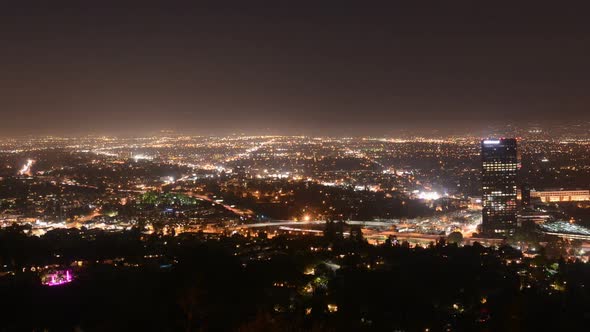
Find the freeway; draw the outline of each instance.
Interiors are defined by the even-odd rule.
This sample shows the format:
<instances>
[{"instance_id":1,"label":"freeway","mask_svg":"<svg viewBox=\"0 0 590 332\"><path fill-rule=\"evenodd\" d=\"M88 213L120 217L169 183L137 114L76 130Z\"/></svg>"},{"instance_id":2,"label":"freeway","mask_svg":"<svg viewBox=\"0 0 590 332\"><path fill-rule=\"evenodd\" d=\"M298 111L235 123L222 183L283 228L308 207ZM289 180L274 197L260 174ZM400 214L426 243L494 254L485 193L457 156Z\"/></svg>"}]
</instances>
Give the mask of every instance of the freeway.
<instances>
[{"instance_id":1,"label":"freeway","mask_svg":"<svg viewBox=\"0 0 590 332\"><path fill-rule=\"evenodd\" d=\"M315 225L322 225L327 222L323 220L297 221L289 220L273 220L268 222L247 224L243 224L235 226L234 229L253 228L267 227L286 226ZM349 225L357 225L375 227L390 227L396 224L391 222L377 221L352 221L348 220L344 221Z\"/></svg>"},{"instance_id":2,"label":"freeway","mask_svg":"<svg viewBox=\"0 0 590 332\"><path fill-rule=\"evenodd\" d=\"M399 240L406 240L412 242L425 243L435 242L441 238L442 234L429 234L413 232L398 232L391 230L391 226L395 226L395 223L382 221L345 221L349 225L358 225L363 226L363 233L365 237L370 243L375 244L382 243L391 236L395 236ZM269 222L237 225L231 229L238 230L254 228L277 227L282 230L309 233L321 233L323 231L303 228L300 226L311 225L323 225L326 221L317 220L303 221L281 220L274 220ZM471 234L466 234L464 241L465 244L470 244L474 242L478 242L485 245L499 245L504 240L498 239L491 239L470 237Z\"/></svg>"}]
</instances>

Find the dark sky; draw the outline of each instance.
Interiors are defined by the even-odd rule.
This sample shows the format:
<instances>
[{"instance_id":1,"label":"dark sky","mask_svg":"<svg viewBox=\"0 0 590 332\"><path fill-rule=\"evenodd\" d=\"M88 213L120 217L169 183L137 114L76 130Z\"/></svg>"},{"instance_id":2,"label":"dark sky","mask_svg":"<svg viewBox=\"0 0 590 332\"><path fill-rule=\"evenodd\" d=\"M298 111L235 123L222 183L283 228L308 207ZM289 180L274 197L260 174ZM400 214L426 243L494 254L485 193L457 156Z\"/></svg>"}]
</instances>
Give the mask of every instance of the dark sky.
<instances>
[{"instance_id":1,"label":"dark sky","mask_svg":"<svg viewBox=\"0 0 590 332\"><path fill-rule=\"evenodd\" d=\"M201 134L241 132L247 133L390 134L400 129L423 130L434 128L449 130L483 127L490 121L551 123L589 118L590 88L590 8L573 1L485 1L389 1L385 6L375 1L241 1L160 1L160 5L150 6L149 0L140 7L111 5L121 1L78 1L72 8L59 1L30 2L5 0L0 6L0 132L7 134L51 133L55 134L92 133L142 133L166 128Z\"/></svg>"}]
</instances>

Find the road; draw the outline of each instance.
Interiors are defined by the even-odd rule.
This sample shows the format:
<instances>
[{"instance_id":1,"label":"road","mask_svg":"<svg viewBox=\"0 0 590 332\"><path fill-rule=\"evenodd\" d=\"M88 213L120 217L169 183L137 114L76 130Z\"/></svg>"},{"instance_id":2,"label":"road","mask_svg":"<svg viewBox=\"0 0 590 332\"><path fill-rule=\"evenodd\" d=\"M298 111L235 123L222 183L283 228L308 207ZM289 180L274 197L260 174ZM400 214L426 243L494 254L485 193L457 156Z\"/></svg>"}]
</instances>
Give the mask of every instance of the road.
<instances>
[{"instance_id":1,"label":"road","mask_svg":"<svg viewBox=\"0 0 590 332\"><path fill-rule=\"evenodd\" d=\"M357 225L364 226L363 234L371 243L381 243L390 236L395 236L399 240L408 240L427 243L439 240L442 236L439 234L428 234L412 232L398 232L391 230L391 226L396 225L390 222L376 221L345 221L349 225ZM298 226L311 225L323 225L326 221L319 220L303 221L281 220L274 220L269 222L237 225L231 229L235 230L248 229L253 228L278 227L283 230L309 233L311 232L316 233L321 231L306 229ZM477 242L488 245L498 245L503 241L500 239L495 239L473 238L469 236L472 234L466 234L463 242L467 244Z\"/></svg>"}]
</instances>

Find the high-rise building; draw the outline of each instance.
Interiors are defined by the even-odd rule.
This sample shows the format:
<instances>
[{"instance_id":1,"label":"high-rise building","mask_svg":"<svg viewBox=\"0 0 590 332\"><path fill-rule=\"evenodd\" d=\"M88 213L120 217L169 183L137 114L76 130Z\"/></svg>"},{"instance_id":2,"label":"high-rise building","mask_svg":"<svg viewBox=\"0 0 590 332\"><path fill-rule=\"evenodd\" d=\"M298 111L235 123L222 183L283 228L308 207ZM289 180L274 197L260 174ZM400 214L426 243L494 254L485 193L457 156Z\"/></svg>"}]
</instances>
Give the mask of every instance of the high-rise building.
<instances>
[{"instance_id":1,"label":"high-rise building","mask_svg":"<svg viewBox=\"0 0 590 332\"><path fill-rule=\"evenodd\" d=\"M517 142L515 138L503 139L486 139L481 141L482 169L482 200L483 210L481 230L484 236L495 237L504 237L513 234L517 225L517 175L518 165Z\"/></svg>"}]
</instances>

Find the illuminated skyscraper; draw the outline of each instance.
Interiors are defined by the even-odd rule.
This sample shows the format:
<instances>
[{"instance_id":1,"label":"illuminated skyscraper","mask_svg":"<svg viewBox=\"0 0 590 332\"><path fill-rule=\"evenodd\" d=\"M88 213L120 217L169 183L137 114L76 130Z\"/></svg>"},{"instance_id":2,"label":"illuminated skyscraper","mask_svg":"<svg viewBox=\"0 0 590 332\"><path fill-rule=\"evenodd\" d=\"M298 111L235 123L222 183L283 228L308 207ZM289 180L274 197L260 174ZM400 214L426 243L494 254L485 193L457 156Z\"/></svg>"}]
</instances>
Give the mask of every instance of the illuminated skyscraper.
<instances>
[{"instance_id":1,"label":"illuminated skyscraper","mask_svg":"<svg viewBox=\"0 0 590 332\"><path fill-rule=\"evenodd\" d=\"M513 234L517 225L517 181L516 183L518 165L517 144L516 139L486 139L481 142L482 168L482 196L483 210L482 231L483 235L493 237L501 237Z\"/></svg>"}]
</instances>

